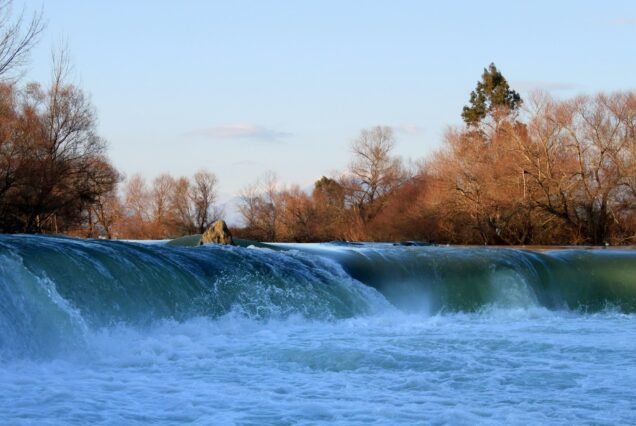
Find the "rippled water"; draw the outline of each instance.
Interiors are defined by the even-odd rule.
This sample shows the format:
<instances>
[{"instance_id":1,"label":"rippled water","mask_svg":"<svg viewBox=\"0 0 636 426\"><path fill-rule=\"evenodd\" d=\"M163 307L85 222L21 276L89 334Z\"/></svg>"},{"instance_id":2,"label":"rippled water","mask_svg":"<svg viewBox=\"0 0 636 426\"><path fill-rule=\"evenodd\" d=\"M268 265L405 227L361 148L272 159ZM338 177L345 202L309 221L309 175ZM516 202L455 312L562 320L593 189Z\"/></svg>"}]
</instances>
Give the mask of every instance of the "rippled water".
<instances>
[{"instance_id":1,"label":"rippled water","mask_svg":"<svg viewBox=\"0 0 636 426\"><path fill-rule=\"evenodd\" d=\"M459 424L636 424L636 252L632 250L571 250L540 252L525 250L448 247L404 247L387 244L350 245L346 244L298 245L258 249L235 247L175 247L53 237L0 235L0 425L144 425L149 424L252 425L340 424L344 425Z\"/></svg>"},{"instance_id":2,"label":"rippled water","mask_svg":"<svg viewBox=\"0 0 636 426\"><path fill-rule=\"evenodd\" d=\"M608 310L592 314L536 308L512 309L484 309L476 313L439 314L434 316L408 315L390 309L381 314L329 321L310 320L293 316L283 320L255 321L233 312L217 319L195 318L180 322L164 320L145 326L114 326L87 333L81 351L74 347L52 359L17 359L0 363L0 424L280 424L532 424L632 424L636 423L636 316Z\"/></svg>"}]
</instances>

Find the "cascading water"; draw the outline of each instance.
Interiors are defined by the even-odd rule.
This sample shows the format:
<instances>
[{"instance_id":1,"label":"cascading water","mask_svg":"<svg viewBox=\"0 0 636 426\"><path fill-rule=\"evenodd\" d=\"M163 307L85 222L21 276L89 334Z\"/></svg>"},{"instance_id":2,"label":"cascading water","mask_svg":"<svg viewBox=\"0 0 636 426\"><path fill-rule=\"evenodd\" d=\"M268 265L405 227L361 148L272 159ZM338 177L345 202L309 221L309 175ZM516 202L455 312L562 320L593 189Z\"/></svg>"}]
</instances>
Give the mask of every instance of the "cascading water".
<instances>
[{"instance_id":1,"label":"cascading water","mask_svg":"<svg viewBox=\"0 0 636 426\"><path fill-rule=\"evenodd\" d=\"M391 244L345 245L313 244L278 244L277 246L291 248L335 260L353 278L375 288L398 307L415 311L426 305L429 314L443 311L476 311L486 306L515 307L541 306L551 309L575 309L595 312L612 305L626 312L636 312L636 251L632 249L616 250L584 250L580 249L540 251L500 248L472 248L416 246L396 246Z\"/></svg>"},{"instance_id":2,"label":"cascading water","mask_svg":"<svg viewBox=\"0 0 636 426\"><path fill-rule=\"evenodd\" d=\"M88 327L97 328L123 323L144 325L162 319L183 320L199 316L215 318L236 310L255 320L299 315L309 318L327 320L369 313L386 303L374 290L357 282L344 273L340 267L329 260L300 253L286 253L228 247L177 248L103 241L88 241L56 237L17 236L0 239L0 296L0 324L4 338L0 342L0 353L15 350L32 354L39 347L55 348L64 342L67 335L74 339Z\"/></svg>"},{"instance_id":3,"label":"cascading water","mask_svg":"<svg viewBox=\"0 0 636 426\"><path fill-rule=\"evenodd\" d=\"M549 423L630 423L636 419L636 367L636 250L565 250L539 251L508 249L399 246L388 244L284 244L268 246L282 250L216 246L182 247L37 236L0 236L0 424L278 424Z\"/></svg>"}]
</instances>

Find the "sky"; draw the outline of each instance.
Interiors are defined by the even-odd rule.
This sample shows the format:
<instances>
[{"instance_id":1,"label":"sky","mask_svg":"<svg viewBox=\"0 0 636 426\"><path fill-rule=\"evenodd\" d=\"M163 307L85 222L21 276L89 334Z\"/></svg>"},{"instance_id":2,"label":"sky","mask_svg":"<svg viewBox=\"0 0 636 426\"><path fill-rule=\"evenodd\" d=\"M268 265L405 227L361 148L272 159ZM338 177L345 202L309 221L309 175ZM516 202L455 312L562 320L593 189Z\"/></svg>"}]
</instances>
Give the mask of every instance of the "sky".
<instances>
[{"instance_id":1,"label":"sky","mask_svg":"<svg viewBox=\"0 0 636 426\"><path fill-rule=\"evenodd\" d=\"M446 127L461 125L461 111L486 66L493 61L522 97L539 88L559 97L636 88L636 1L353 1L182 1L14 0L14 8L30 12L42 9L47 27L34 51L24 80L49 81L52 49L66 44L73 64L72 80L90 95L99 119L98 132L108 141L110 159L127 177L137 172L150 179L164 172L187 176L204 167L217 175L222 199L229 199L266 172L274 171L281 182L308 187L320 176L337 174L350 160L350 144L362 129L377 125L393 126L396 138L395 154L416 161L440 148Z\"/></svg>"}]
</instances>

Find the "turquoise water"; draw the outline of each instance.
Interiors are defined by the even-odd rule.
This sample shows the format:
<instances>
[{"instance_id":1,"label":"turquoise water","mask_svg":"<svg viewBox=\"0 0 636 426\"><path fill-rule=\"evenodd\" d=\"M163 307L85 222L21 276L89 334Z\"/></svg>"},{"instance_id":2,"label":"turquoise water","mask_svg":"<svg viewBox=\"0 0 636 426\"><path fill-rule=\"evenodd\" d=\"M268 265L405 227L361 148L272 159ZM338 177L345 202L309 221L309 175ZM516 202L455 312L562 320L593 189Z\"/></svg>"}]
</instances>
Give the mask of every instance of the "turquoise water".
<instances>
[{"instance_id":1,"label":"turquoise water","mask_svg":"<svg viewBox=\"0 0 636 426\"><path fill-rule=\"evenodd\" d=\"M579 250L539 253L518 250L423 247L316 245L285 246L289 251L219 247L180 248L47 237L1 236L0 241L0 424L495 424L636 424L636 304L636 251Z\"/></svg>"}]
</instances>

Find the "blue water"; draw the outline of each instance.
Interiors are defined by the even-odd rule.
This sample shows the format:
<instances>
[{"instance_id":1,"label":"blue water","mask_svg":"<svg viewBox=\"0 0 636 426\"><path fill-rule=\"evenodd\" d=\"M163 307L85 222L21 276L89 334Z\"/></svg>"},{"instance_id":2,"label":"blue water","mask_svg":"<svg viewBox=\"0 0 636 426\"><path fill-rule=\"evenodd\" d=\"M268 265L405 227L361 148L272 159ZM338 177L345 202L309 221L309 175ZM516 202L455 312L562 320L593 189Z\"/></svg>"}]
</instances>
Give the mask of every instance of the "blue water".
<instances>
[{"instance_id":1,"label":"blue water","mask_svg":"<svg viewBox=\"0 0 636 426\"><path fill-rule=\"evenodd\" d=\"M358 424L636 424L636 315L630 309L636 277L630 274L634 252L594 254L581 252L544 254L493 251L473 252L468 249L306 246L290 252L216 247L170 249L166 247L34 237L1 237L0 250L0 424L221 424L236 425ZM587 289L579 296L548 280L568 277L558 266L565 264L574 276L589 263L606 278L566 285ZM366 261L380 255L399 272L374 279L362 276ZM593 287L597 281L612 292Z\"/></svg>"}]
</instances>

